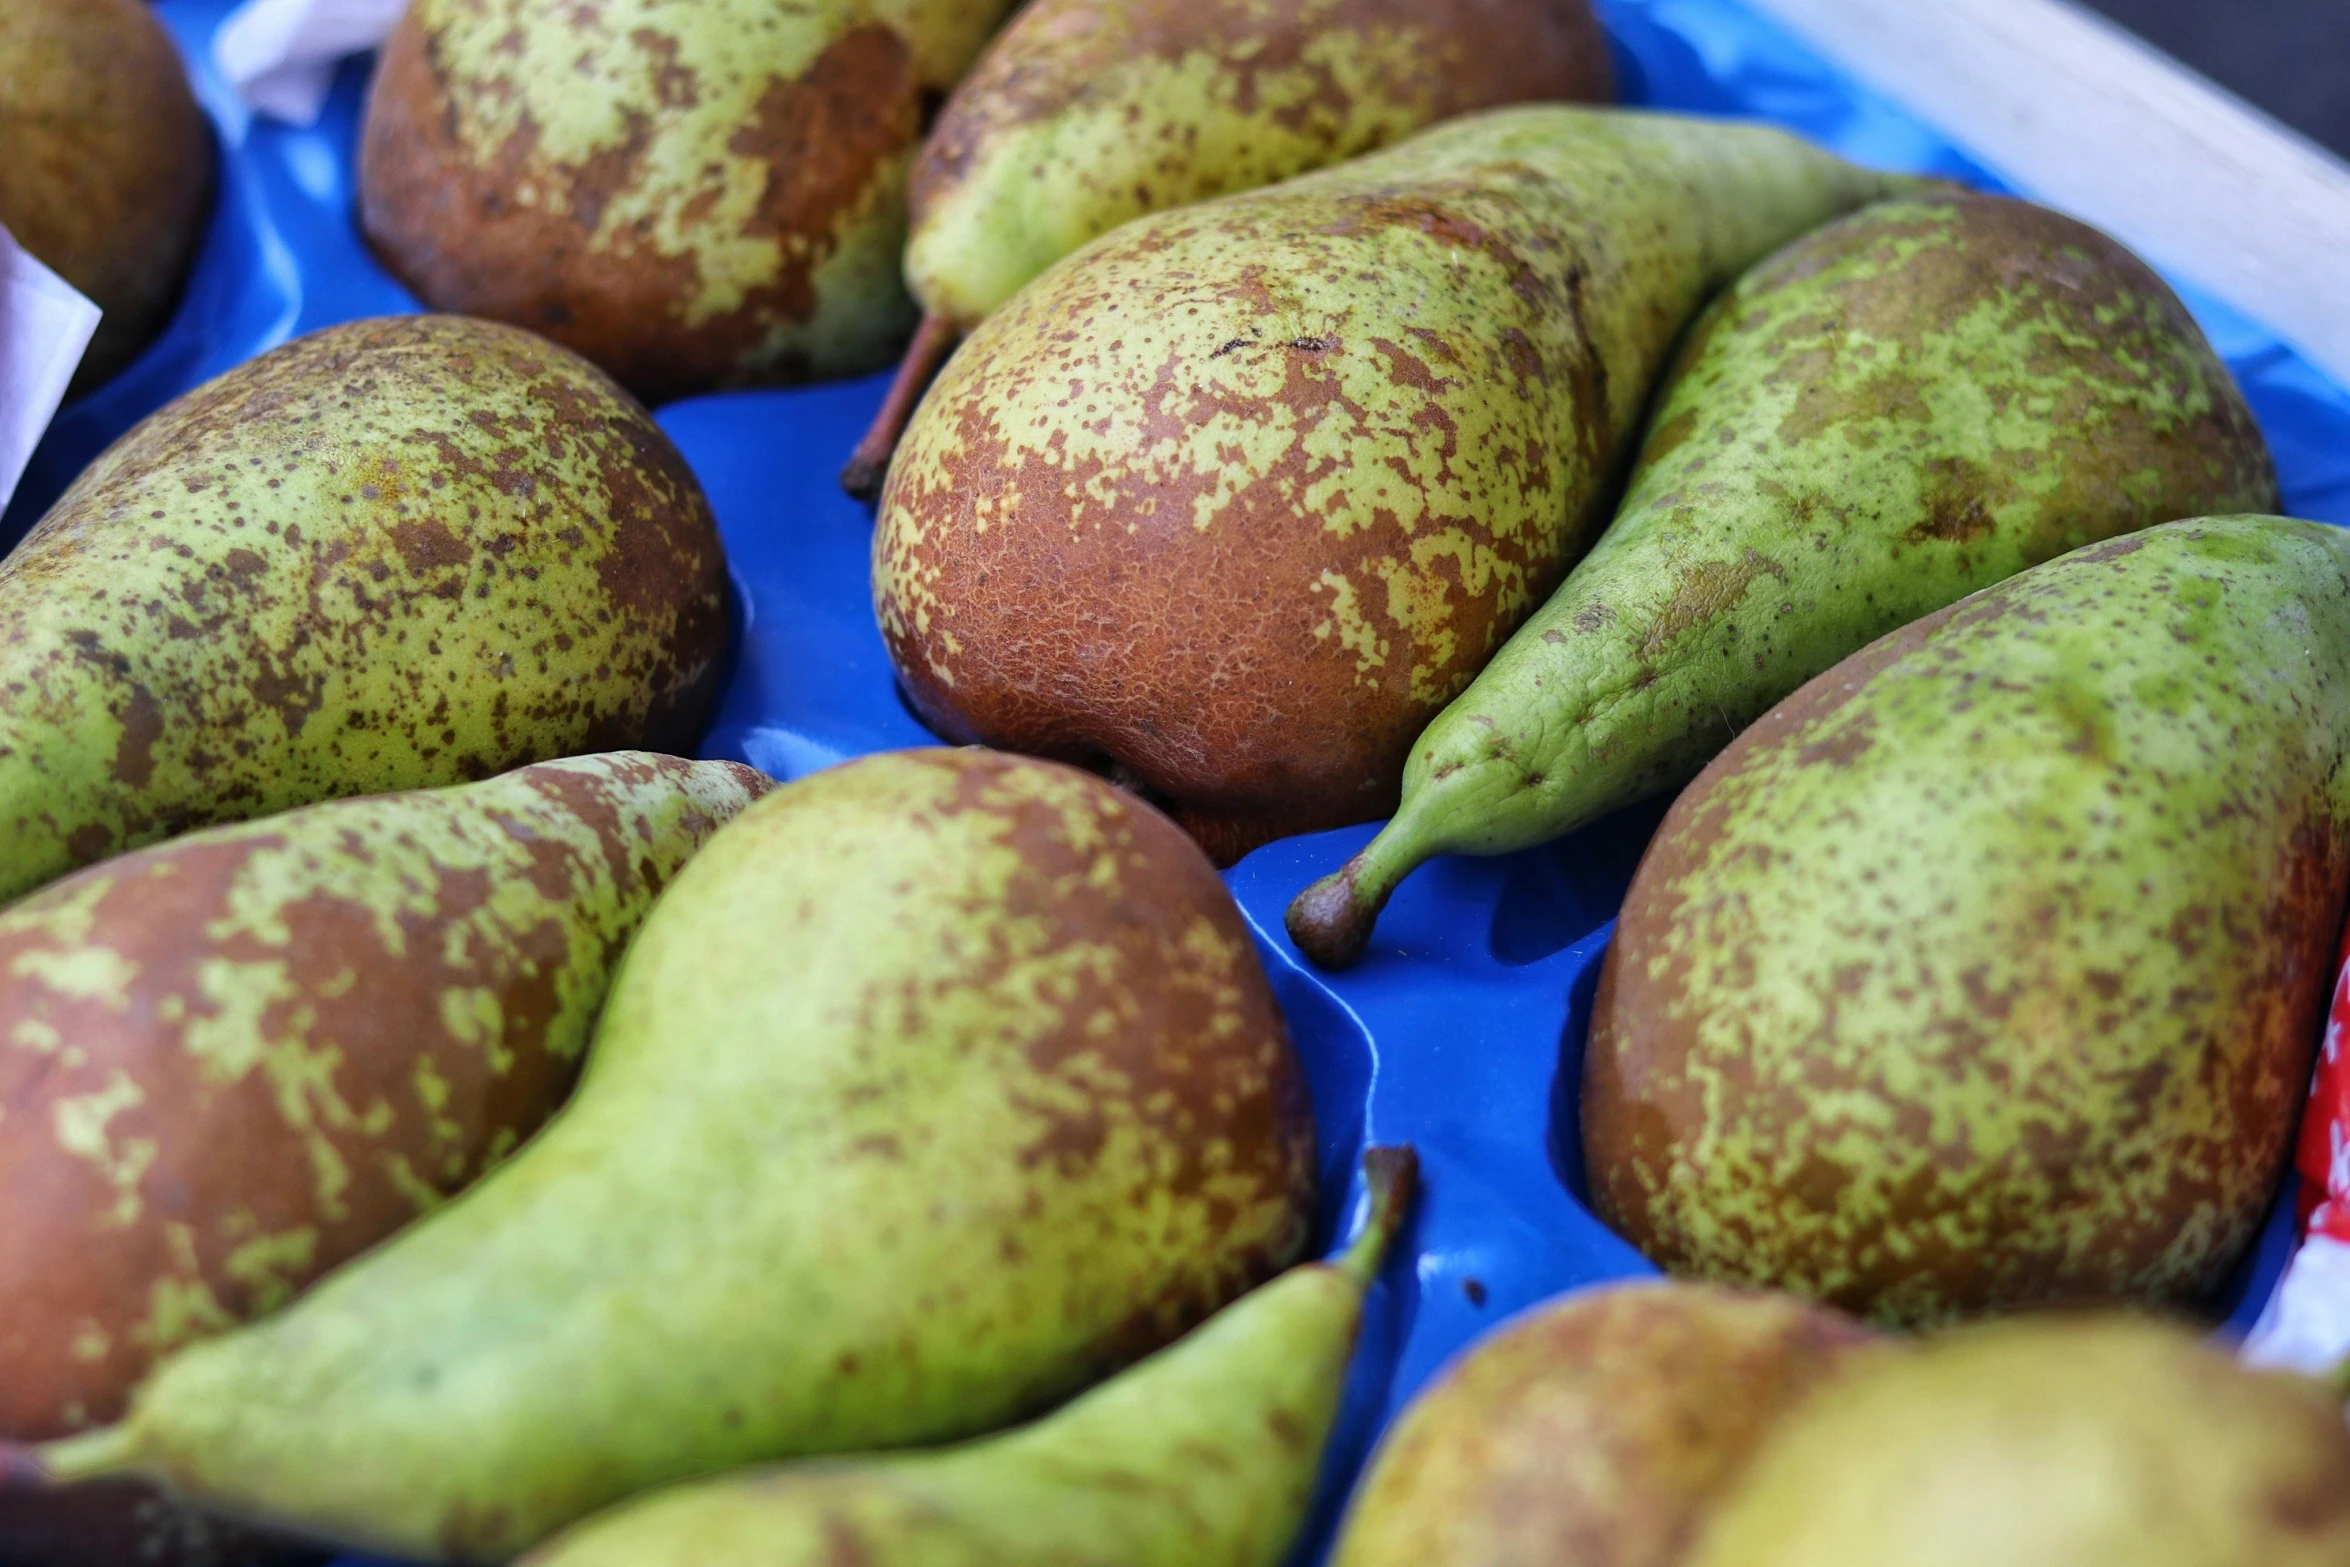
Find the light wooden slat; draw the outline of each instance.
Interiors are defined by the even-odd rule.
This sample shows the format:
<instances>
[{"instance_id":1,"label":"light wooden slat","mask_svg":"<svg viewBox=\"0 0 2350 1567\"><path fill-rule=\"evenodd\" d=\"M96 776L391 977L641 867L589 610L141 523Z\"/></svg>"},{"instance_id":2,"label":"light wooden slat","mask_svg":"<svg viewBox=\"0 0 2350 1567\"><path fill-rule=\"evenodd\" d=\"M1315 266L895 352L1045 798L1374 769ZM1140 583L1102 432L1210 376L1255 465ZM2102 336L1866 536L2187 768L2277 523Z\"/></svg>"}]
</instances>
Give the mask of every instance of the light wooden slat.
<instances>
[{"instance_id":1,"label":"light wooden slat","mask_svg":"<svg viewBox=\"0 0 2350 1567\"><path fill-rule=\"evenodd\" d=\"M2032 195L2102 227L2156 263L2235 306L2293 344L2338 381L2350 385L2350 166L2101 17L2060 0L1750 0L1858 77L1897 100ZM2340 45L2350 70L2350 11Z\"/></svg>"}]
</instances>

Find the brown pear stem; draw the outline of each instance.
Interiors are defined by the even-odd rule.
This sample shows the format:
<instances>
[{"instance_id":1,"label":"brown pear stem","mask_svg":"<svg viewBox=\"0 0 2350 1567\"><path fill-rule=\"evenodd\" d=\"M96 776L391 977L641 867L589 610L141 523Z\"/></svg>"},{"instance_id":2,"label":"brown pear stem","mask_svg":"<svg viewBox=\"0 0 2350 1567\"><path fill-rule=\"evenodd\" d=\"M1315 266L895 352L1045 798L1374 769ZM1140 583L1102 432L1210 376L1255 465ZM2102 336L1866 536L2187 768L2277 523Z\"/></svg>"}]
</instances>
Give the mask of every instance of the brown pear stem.
<instances>
[{"instance_id":1,"label":"brown pear stem","mask_svg":"<svg viewBox=\"0 0 2350 1567\"><path fill-rule=\"evenodd\" d=\"M933 313L925 315L900 365L879 412L840 473L840 484L854 498L870 502L877 499L896 449L927 387L958 341L960 334L948 317Z\"/></svg>"},{"instance_id":2,"label":"brown pear stem","mask_svg":"<svg viewBox=\"0 0 2350 1567\"><path fill-rule=\"evenodd\" d=\"M1362 1158L1370 1206L1363 1228L1338 1262L1340 1269L1367 1287L1384 1262L1387 1253L1406 1222L1418 1191L1418 1162L1415 1149L1409 1145L1370 1147Z\"/></svg>"},{"instance_id":3,"label":"brown pear stem","mask_svg":"<svg viewBox=\"0 0 2350 1567\"><path fill-rule=\"evenodd\" d=\"M1346 969L1359 961L1368 945L1390 889L1382 887L1367 897L1358 884L1368 850L1352 858L1344 867L1312 884L1295 898L1286 911L1285 926L1294 944L1318 967L1331 971Z\"/></svg>"}]
</instances>

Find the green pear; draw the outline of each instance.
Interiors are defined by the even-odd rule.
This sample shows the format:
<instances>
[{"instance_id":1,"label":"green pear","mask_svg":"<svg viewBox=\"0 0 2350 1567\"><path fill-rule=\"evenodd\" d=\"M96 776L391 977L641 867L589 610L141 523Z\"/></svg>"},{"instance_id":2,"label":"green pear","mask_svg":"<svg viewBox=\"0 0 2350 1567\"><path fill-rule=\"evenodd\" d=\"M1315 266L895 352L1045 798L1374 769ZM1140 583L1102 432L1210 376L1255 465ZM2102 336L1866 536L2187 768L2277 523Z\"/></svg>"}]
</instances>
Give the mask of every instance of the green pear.
<instances>
[{"instance_id":1,"label":"green pear","mask_svg":"<svg viewBox=\"0 0 2350 1567\"><path fill-rule=\"evenodd\" d=\"M1332 1559L1333 1567L1680 1567L1704 1517L1785 1415L1860 1357L1887 1352L1871 1331L1839 1313L1785 1296L1690 1283L1640 1283L1569 1295L1528 1313L1464 1351L1400 1416L1380 1445L1353 1499Z\"/></svg>"},{"instance_id":2,"label":"green pear","mask_svg":"<svg viewBox=\"0 0 2350 1567\"><path fill-rule=\"evenodd\" d=\"M1675 802L1637 871L1600 979L1582 1078L1583 1145L1596 1211L1668 1270L1783 1287L1889 1323L1919 1323L2056 1301L2115 1299L2194 1306L2221 1283L2256 1231L2280 1180L2309 1085L2350 868L2350 531L2279 518L2233 518L2168 524L2060 556L1878 641L1803 688L1748 730Z\"/></svg>"},{"instance_id":3,"label":"green pear","mask_svg":"<svg viewBox=\"0 0 2350 1567\"><path fill-rule=\"evenodd\" d=\"M2062 215L2009 198L1945 192L1880 203L1796 242L1747 274L1707 314L1662 393L1622 509L1587 557L1412 747L1397 816L1341 870L1299 896L1287 921L1298 946L1327 967L1354 962L1395 884L1436 853L1505 853L1553 839L1645 796L1686 783L1734 733L1801 684L1876 637L2016 572L2088 543L2180 517L2274 510L2278 493L2264 441L2228 372L2169 287L2117 243Z\"/></svg>"},{"instance_id":4,"label":"green pear","mask_svg":"<svg viewBox=\"0 0 2350 1567\"><path fill-rule=\"evenodd\" d=\"M691 751L715 691L729 632L725 561L708 504L688 467L643 409L582 360L530 334L460 318L424 316L350 322L285 345L178 399L111 446L0 566L0 898L12 897L92 860L194 828L344 796L472 782L529 762L594 750Z\"/></svg>"},{"instance_id":5,"label":"green pear","mask_svg":"<svg viewBox=\"0 0 2350 1567\"><path fill-rule=\"evenodd\" d=\"M1179 1342L1031 1426L941 1452L812 1463L719 1479L645 1499L589 1521L526 1559L527 1567L830 1567L849 1561L927 1567L1279 1567L1303 1524L1339 1404L1367 1290L1407 1213L1417 1170L1410 1148L1377 1148L1365 1156L1371 1208L1362 1234L1339 1260L1300 1266L1226 1309Z\"/></svg>"},{"instance_id":6,"label":"green pear","mask_svg":"<svg viewBox=\"0 0 2350 1567\"><path fill-rule=\"evenodd\" d=\"M1858 1370L1789 1418L1715 1513L1691 1559L1691 1567L2248 1567L2339 1567L2350 1560L2350 1445L2338 1394L2292 1375L2249 1371L2182 1328L2116 1315L2019 1321L1965 1330Z\"/></svg>"},{"instance_id":7,"label":"green pear","mask_svg":"<svg viewBox=\"0 0 2350 1567\"><path fill-rule=\"evenodd\" d=\"M1602 518L1653 379L1681 327L1715 289L1782 242L1898 185L1766 127L1577 108L1531 106L1460 119L1372 156L1272 188L1137 220L1063 261L987 320L942 372L890 470L875 547L875 593L887 642L911 701L942 735L1112 768L1161 800L1222 861L1273 837L1373 818L1392 810L1411 740L1556 584Z\"/></svg>"},{"instance_id":8,"label":"green pear","mask_svg":"<svg viewBox=\"0 0 2350 1567\"><path fill-rule=\"evenodd\" d=\"M576 1097L534 1142L462 1197L326 1281L280 1316L180 1352L147 1382L123 1425L40 1450L58 1480L137 1472L217 1507L402 1557L499 1563L581 1516L642 1490L761 1460L948 1440L1000 1428L1159 1346L1298 1255L1313 1217L1313 1130L1301 1075L1242 915L1198 850L1145 804L1075 770L990 753L931 750L866 758L781 788L722 830L677 878L625 956Z\"/></svg>"},{"instance_id":9,"label":"green pear","mask_svg":"<svg viewBox=\"0 0 2350 1567\"><path fill-rule=\"evenodd\" d=\"M0 219L0 228L102 309L102 318L72 385L75 393L95 387L126 367L166 326L204 231L215 179L215 144L171 37L143 0L9 0L0 10Z\"/></svg>"},{"instance_id":10,"label":"green pear","mask_svg":"<svg viewBox=\"0 0 2350 1567\"><path fill-rule=\"evenodd\" d=\"M592 360L654 403L733 386L856 373L888 363L915 318L901 275L908 175L929 114L968 67L1014 0L412 0L381 56L361 137L361 219L379 256L433 308L500 320L542 332Z\"/></svg>"},{"instance_id":11,"label":"green pear","mask_svg":"<svg viewBox=\"0 0 2350 1567\"><path fill-rule=\"evenodd\" d=\"M1034 0L1013 19L950 98L914 167L905 275L927 319L879 421L842 478L854 494L875 493L913 402L947 347L1054 262L1133 218L1274 182L1356 156L1455 115L1523 101L1608 99L1611 76L1604 35L1586 0Z\"/></svg>"},{"instance_id":12,"label":"green pear","mask_svg":"<svg viewBox=\"0 0 2350 1567\"><path fill-rule=\"evenodd\" d=\"M624 753L540 764L477 785L335 802L201 832L100 863L0 910L0 1187L12 1195L0 1239L0 1439L46 1440L120 1417L135 1384L169 1351L274 1310L314 1280L461 1190L538 1128L568 1094L622 948L671 877L713 832L769 786L738 765ZM205 1524L166 1497L0 1496L0 1560L12 1565L207 1560Z\"/></svg>"}]
</instances>

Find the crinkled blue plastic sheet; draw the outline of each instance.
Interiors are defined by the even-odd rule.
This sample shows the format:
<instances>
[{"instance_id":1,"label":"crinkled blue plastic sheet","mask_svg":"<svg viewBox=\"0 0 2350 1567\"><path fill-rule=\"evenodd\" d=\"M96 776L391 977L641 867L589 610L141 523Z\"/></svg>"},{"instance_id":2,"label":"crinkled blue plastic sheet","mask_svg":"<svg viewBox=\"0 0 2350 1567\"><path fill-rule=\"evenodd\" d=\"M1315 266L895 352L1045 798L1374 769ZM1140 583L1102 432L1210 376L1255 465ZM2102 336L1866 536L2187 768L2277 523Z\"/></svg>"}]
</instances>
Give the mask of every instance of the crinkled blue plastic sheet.
<instances>
[{"instance_id":1,"label":"crinkled blue plastic sheet","mask_svg":"<svg viewBox=\"0 0 2350 1567\"><path fill-rule=\"evenodd\" d=\"M1335 978L1311 972L1281 933L1287 898L1368 838L1367 827L1274 843L1228 876L1254 927L1312 1079L1326 1183L1326 1239L1360 1196L1352 1162L1367 1139L1416 1143L1428 1178L1421 1211L1375 1297L1318 1514L1298 1561L1320 1561L1341 1499L1384 1421L1455 1351L1514 1312L1557 1293L1653 1270L1584 1208L1573 1095L1597 967L1633 868L1663 808L1632 809L1555 845L1505 858L1441 860L1404 884L1361 967ZM741 393L684 401L659 412L714 501L738 587L742 629L734 670L706 750L790 778L877 749L935 743L902 709L869 606L867 512L841 495L832 476L882 396L880 378L798 391ZM163 0L158 9L187 52L227 156L212 232L172 329L135 367L58 419L0 530L11 543L107 443L170 398L296 334L348 319L418 307L370 258L352 223L355 137L366 68L347 67L320 126L301 130L251 119L210 69L208 41L231 0ZM1786 32L1729 0L1603 0L1628 103L1775 120L1861 162L2002 184L1896 105L1854 84ZM2182 290L2243 385L2272 445L2291 512L2350 525L2350 397L2272 336L2216 301ZM2241 1330L2270 1292L2291 1242L2284 1199L2230 1294L2231 1325Z\"/></svg>"}]
</instances>

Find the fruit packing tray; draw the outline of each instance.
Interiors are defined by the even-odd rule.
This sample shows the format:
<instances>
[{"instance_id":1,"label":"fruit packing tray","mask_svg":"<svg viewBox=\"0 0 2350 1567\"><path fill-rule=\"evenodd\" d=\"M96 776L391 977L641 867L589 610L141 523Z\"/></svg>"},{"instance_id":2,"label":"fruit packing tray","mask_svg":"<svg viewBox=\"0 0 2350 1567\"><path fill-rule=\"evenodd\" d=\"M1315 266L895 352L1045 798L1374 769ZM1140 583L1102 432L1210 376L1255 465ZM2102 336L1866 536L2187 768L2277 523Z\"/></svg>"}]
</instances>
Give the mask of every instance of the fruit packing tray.
<instances>
[{"instance_id":1,"label":"fruit packing tray","mask_svg":"<svg viewBox=\"0 0 2350 1567\"><path fill-rule=\"evenodd\" d=\"M1442 860L1402 886L1364 963L1342 976L1312 971L1281 933L1288 898L1369 838L1369 826L1274 843L1226 873L1257 937L1312 1082L1325 1186L1322 1237L1327 1242L1360 1191L1354 1159L1369 1138L1417 1144L1428 1180L1421 1211L1373 1301L1318 1508L1297 1560L1320 1561L1340 1502L1383 1424L1454 1351L1519 1309L1565 1290L1655 1271L1585 1209L1574 1096L1592 993L1615 913L1663 802L1628 810L1552 846L1503 858ZM706 486L726 542L737 592L738 642L720 710L702 749L789 779L872 750L937 743L902 707L869 604L870 511L842 494L833 477L884 393L879 377L804 389L734 393L677 402L658 415ZM318 126L298 129L251 116L210 65L210 38L234 0L160 0L156 11L180 41L223 146L221 188L209 235L172 329L127 373L60 415L0 526L11 546L103 446L170 398L297 334L353 318L419 308L370 257L353 224L355 142L368 65L347 64ZM2007 187L1893 103L1855 84L1782 29L1731 0L1602 0L1625 103L1773 120L1861 162ZM2241 383L2270 440L2290 513L2350 526L2350 393L2226 305L2180 288ZM2288 1189L2219 1308L2240 1333L2266 1303L2294 1238Z\"/></svg>"}]
</instances>

